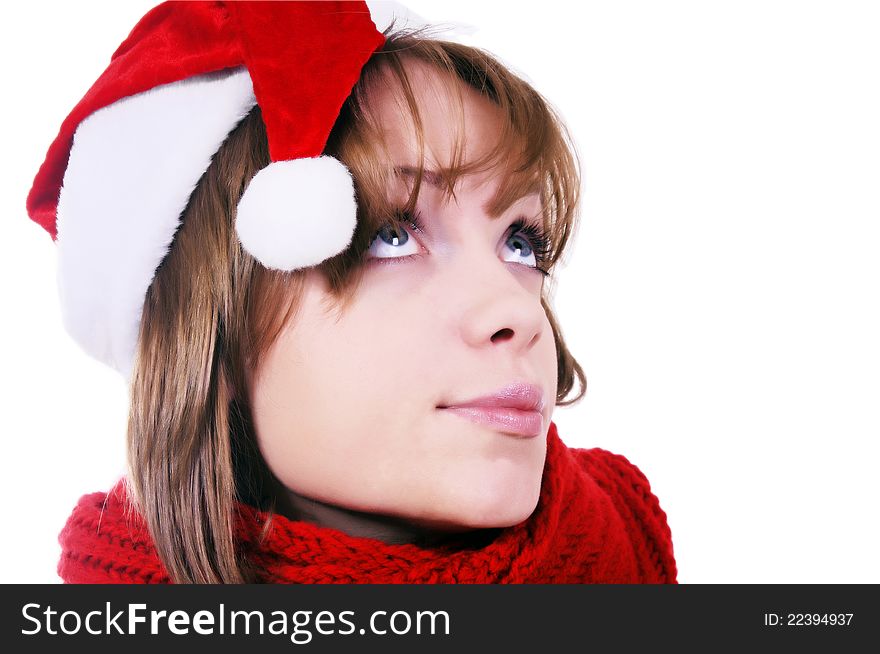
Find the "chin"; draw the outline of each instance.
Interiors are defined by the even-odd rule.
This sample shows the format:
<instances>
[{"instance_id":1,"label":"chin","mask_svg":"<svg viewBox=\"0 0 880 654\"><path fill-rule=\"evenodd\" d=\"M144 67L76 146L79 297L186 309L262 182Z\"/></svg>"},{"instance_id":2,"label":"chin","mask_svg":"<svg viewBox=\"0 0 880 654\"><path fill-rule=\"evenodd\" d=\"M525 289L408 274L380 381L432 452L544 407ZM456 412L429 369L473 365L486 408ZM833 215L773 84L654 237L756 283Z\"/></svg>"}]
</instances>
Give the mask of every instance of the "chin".
<instances>
[{"instance_id":1,"label":"chin","mask_svg":"<svg viewBox=\"0 0 880 654\"><path fill-rule=\"evenodd\" d=\"M409 522L423 529L436 532L449 533L458 533L483 529L504 528L514 526L527 519L533 511L534 507L530 510L514 513L507 512L503 515L494 515L476 519L472 516L457 516L446 519L410 519Z\"/></svg>"},{"instance_id":2,"label":"chin","mask_svg":"<svg viewBox=\"0 0 880 654\"><path fill-rule=\"evenodd\" d=\"M534 501L519 505L514 506L508 505L501 510L487 512L480 516L476 521L475 528L504 528L516 525L528 519L532 514L537 506L538 498L536 497Z\"/></svg>"},{"instance_id":3,"label":"chin","mask_svg":"<svg viewBox=\"0 0 880 654\"><path fill-rule=\"evenodd\" d=\"M424 520L425 524L432 522L432 527L437 530L454 531L510 527L520 523L529 518L536 508L539 498L540 487L536 493L513 499L508 495L501 497L475 497L469 502L459 502L447 518ZM461 510L465 505L468 510Z\"/></svg>"}]
</instances>

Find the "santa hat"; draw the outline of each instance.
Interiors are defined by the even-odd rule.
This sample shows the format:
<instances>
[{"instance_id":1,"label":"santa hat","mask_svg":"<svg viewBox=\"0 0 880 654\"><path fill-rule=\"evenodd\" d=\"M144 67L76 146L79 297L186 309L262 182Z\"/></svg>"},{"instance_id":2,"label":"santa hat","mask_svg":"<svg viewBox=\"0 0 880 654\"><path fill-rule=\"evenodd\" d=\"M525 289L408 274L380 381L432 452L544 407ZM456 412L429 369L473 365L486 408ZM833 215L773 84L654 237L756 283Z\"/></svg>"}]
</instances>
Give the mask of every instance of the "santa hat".
<instances>
[{"instance_id":1,"label":"santa hat","mask_svg":"<svg viewBox=\"0 0 880 654\"><path fill-rule=\"evenodd\" d=\"M29 216L46 229L57 243L59 292L65 328L87 352L130 378L144 297L158 267L170 247L191 194L223 141L257 103L266 126L271 163L252 179L239 203L235 228L243 247L266 267L287 271L315 265L343 251L350 243L357 222L352 176L339 160L320 155L339 112L371 54L385 42L366 2L165 2L146 14L112 56L108 67L64 121L34 181L26 202ZM414 16L394 2L397 12L379 4L383 23L396 15Z\"/></svg>"}]
</instances>

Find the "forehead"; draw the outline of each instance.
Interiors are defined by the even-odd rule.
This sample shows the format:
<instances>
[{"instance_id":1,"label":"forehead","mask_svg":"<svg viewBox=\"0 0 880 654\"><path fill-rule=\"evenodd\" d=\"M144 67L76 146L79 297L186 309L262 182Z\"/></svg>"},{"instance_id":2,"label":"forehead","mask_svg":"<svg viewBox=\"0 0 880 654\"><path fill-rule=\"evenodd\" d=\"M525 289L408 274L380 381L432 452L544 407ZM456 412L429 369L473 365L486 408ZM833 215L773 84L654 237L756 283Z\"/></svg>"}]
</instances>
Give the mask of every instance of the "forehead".
<instances>
[{"instance_id":1,"label":"forehead","mask_svg":"<svg viewBox=\"0 0 880 654\"><path fill-rule=\"evenodd\" d=\"M447 167L453 162L456 149L456 138L461 140L463 162L476 160L488 152L498 142L503 116L499 107L460 80L428 63L413 59L405 59L403 64L414 104L417 109L421 130L417 129L406 95L397 78L391 71L383 70L378 83L368 90L366 111L379 131L392 159L397 162L413 162L418 160L419 147L418 132L423 133L425 162L426 168Z\"/></svg>"}]
</instances>

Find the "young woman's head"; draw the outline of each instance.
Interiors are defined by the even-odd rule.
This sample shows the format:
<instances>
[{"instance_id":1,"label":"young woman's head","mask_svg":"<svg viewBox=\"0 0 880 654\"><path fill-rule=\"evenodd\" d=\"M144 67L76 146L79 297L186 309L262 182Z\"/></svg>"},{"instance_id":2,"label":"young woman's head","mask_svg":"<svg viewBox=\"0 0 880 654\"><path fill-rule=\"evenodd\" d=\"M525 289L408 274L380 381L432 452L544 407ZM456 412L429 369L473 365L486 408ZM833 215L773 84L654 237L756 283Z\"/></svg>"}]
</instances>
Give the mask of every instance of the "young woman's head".
<instances>
[{"instance_id":1,"label":"young woman's head","mask_svg":"<svg viewBox=\"0 0 880 654\"><path fill-rule=\"evenodd\" d=\"M324 151L345 163L355 179L359 222L349 249L316 267L285 273L264 268L240 248L234 229L234 208L251 178L269 162L264 125L256 107L225 142L192 195L182 225L146 296L132 387L129 447L132 489L172 578L178 581L240 581L254 578L237 554L233 531L236 501L391 541L415 540L427 534L510 526L527 518L537 505L553 407L578 401L585 389L584 373L566 347L550 306L549 274L562 255L574 229L579 177L565 130L542 97L483 51L398 31L372 56L341 113ZM473 423L442 407L490 393L513 382L534 384L544 396L539 436L526 439ZM578 381L581 393L566 401Z\"/></svg>"}]
</instances>

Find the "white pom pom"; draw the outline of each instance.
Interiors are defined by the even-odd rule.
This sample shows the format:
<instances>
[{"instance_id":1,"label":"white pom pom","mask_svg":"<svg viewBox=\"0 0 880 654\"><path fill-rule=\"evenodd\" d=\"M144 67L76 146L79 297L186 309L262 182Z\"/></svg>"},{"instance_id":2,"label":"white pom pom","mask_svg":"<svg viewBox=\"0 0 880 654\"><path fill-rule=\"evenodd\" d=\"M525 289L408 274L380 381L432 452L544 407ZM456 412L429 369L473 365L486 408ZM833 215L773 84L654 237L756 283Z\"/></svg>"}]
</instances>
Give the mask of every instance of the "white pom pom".
<instances>
[{"instance_id":1,"label":"white pom pom","mask_svg":"<svg viewBox=\"0 0 880 654\"><path fill-rule=\"evenodd\" d=\"M356 204L353 181L350 172L338 159L324 156L275 162L258 172L246 189L239 203L236 220L236 229L241 245L265 267L287 271L316 265L346 249L350 244L356 225Z\"/></svg>"}]
</instances>

